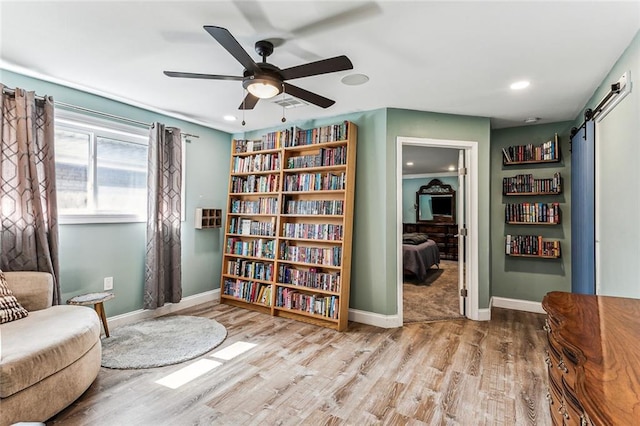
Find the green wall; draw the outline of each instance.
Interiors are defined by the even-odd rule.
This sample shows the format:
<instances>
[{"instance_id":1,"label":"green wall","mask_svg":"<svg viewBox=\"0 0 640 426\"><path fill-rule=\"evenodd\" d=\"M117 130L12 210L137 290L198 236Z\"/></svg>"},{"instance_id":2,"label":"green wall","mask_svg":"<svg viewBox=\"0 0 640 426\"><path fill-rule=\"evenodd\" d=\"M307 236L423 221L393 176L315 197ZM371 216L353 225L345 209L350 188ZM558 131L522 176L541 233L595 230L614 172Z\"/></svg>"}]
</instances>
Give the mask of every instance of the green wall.
<instances>
[{"instance_id":1,"label":"green wall","mask_svg":"<svg viewBox=\"0 0 640 426\"><path fill-rule=\"evenodd\" d=\"M489 308L490 257L489 186L490 170L489 166L490 144L490 122L489 118L463 116L397 109L388 109L386 152L386 184L387 188L384 226L386 227L387 241L385 257L387 268L386 280L389 284L388 289L388 313L396 313L397 296L395 283L397 270L395 255L397 249L396 222L401 219L396 216L396 138L400 136L449 140L470 141L478 141L478 233L479 237L478 258L479 280L478 285L479 309Z\"/></svg>"},{"instance_id":2,"label":"green wall","mask_svg":"<svg viewBox=\"0 0 640 426\"><path fill-rule=\"evenodd\" d=\"M189 296L219 288L223 230L195 230L194 225L195 207L214 207L226 210L226 202L231 136L226 133L176 119L77 90L2 70L0 81L8 87L18 87L35 92L39 95L51 95L58 101L145 122L159 121L169 125L179 127L184 132L198 135L199 139L193 138L186 144L186 220L182 226L183 286L183 296ZM63 301L77 294L102 290L104 277L113 275L115 299L105 304L106 315L111 316L142 309L143 295L145 239L145 223L125 223L121 224L60 225L60 281Z\"/></svg>"},{"instance_id":3,"label":"green wall","mask_svg":"<svg viewBox=\"0 0 640 426\"><path fill-rule=\"evenodd\" d=\"M234 135L235 138L257 138L266 133L296 124L300 128L311 128L340 122L346 120L353 122L358 126L356 177L354 212L350 308L383 314L395 313L395 305L390 312L387 299L389 283L385 280L387 264L387 259L385 251L386 244L382 212L387 197L385 193L385 148L386 109L380 109L368 112L348 114L336 117L292 123L282 126Z\"/></svg>"},{"instance_id":4,"label":"green wall","mask_svg":"<svg viewBox=\"0 0 640 426\"><path fill-rule=\"evenodd\" d=\"M358 138L353 247L353 255L350 308L386 315L397 315L397 284L396 280L397 224L396 205L396 137L401 136L456 140L479 141L479 172L481 197L479 197L480 209L480 308L489 307L489 232L488 228L489 188L489 119L395 109L382 109L361 113L356 113L318 120L294 123L299 127L308 128L349 120L358 126ZM233 135L238 138L253 138L283 127L279 126L252 132Z\"/></svg>"},{"instance_id":5,"label":"green wall","mask_svg":"<svg viewBox=\"0 0 640 426\"><path fill-rule=\"evenodd\" d=\"M570 291L571 287L571 203L571 174L569 144L570 121L549 124L502 129L491 131L491 249L492 253L491 296L540 302L548 291ZM502 148L512 145L534 144L538 145L551 139L555 133L559 134L561 149L562 161L558 163L522 166L504 166L502 160ZM561 224L556 226L508 225L504 223L505 203L528 202L559 202L561 211ZM561 240L561 259L556 260L508 257L504 255L505 239L506 234L542 235L548 238ZM562 195L528 197L524 196L508 197L502 195L502 179L520 174L533 174L534 178L550 178L558 170L562 175Z\"/></svg>"},{"instance_id":6,"label":"green wall","mask_svg":"<svg viewBox=\"0 0 640 426\"><path fill-rule=\"evenodd\" d=\"M433 179L438 179L444 184L451 185L452 189L457 191L458 187L458 176L438 176L434 175L429 177L403 177L402 182L402 219L403 223L416 223L416 211L415 207L416 201L416 194L420 187L429 183ZM430 208L428 206L427 211L423 212L426 219L431 220L432 216ZM423 149L427 150L430 148L425 148Z\"/></svg>"}]
</instances>

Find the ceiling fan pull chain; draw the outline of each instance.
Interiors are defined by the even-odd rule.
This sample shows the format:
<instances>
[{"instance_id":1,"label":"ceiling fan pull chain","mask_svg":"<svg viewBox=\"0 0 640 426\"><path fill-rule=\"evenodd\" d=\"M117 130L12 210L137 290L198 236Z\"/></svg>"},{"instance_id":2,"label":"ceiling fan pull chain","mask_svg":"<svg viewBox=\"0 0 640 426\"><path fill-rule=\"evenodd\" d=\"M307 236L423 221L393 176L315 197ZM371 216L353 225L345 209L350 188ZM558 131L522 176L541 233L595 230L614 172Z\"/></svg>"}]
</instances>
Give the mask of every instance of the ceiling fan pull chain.
<instances>
[{"instance_id":1,"label":"ceiling fan pull chain","mask_svg":"<svg viewBox=\"0 0 640 426\"><path fill-rule=\"evenodd\" d=\"M284 123L286 122L285 111L285 87L283 83L282 88L282 102L283 116L281 121Z\"/></svg>"},{"instance_id":2,"label":"ceiling fan pull chain","mask_svg":"<svg viewBox=\"0 0 640 426\"><path fill-rule=\"evenodd\" d=\"M242 112L242 123L241 121L242 126L245 126L246 122L245 121L245 102L246 98L245 94L245 90L243 87L242 94L243 92L242 100L243 98L242 105L243 105Z\"/></svg>"}]
</instances>

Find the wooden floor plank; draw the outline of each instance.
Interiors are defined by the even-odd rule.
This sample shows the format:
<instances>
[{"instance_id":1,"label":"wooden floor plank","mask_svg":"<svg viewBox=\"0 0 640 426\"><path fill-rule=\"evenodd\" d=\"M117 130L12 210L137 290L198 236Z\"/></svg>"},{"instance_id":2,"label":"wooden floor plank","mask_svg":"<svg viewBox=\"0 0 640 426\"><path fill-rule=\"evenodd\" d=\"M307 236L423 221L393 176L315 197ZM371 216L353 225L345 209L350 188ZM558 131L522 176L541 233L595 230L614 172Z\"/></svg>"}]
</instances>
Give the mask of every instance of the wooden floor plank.
<instances>
[{"instance_id":1,"label":"wooden floor plank","mask_svg":"<svg viewBox=\"0 0 640 426\"><path fill-rule=\"evenodd\" d=\"M287 319L269 316L231 306L211 303L177 313L214 318L227 328L227 338L217 350L241 341L257 344L254 348L231 360L219 360L220 366L176 390L159 385L156 381L200 359L213 359L211 353L182 364L146 370L119 370L101 369L97 379L81 398L49 421L48 425L121 425L125 424L148 425L300 425L549 425L550 421L545 395L547 386L546 369L543 358L545 339L542 315L493 308L491 322L460 320L410 324L398 329L385 329L354 323L343 333Z\"/></svg>"}]
</instances>

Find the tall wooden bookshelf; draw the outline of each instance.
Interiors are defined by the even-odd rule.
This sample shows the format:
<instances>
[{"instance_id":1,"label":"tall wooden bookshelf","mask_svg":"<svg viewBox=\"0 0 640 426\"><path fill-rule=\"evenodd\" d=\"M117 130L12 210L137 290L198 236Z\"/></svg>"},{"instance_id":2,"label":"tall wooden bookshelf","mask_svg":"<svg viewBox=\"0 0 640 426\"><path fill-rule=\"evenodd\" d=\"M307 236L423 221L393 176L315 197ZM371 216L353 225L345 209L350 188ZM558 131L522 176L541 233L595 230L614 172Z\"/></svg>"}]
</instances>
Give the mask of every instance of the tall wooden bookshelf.
<instances>
[{"instance_id":1,"label":"tall wooden bookshelf","mask_svg":"<svg viewBox=\"0 0 640 426\"><path fill-rule=\"evenodd\" d=\"M346 329L348 324L357 133L357 126L349 121L338 124L311 129L291 128L265 135L259 140L233 140L231 157L228 203L221 282L221 303L247 308L275 316L290 318L342 331Z\"/></svg>"}]
</instances>

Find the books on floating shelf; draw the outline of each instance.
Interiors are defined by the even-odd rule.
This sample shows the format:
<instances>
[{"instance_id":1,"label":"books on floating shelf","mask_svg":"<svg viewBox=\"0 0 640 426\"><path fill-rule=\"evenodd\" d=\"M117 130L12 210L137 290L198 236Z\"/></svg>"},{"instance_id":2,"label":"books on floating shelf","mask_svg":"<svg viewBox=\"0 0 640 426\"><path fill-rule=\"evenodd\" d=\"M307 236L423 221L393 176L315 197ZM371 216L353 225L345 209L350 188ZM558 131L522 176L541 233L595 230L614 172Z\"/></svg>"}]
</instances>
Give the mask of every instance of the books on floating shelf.
<instances>
[{"instance_id":1,"label":"books on floating shelf","mask_svg":"<svg viewBox=\"0 0 640 426\"><path fill-rule=\"evenodd\" d=\"M556 162L560 160L560 152L557 132L552 139L539 145L527 144L510 146L502 149L503 159L503 164L506 165L527 163Z\"/></svg>"},{"instance_id":2,"label":"books on floating shelf","mask_svg":"<svg viewBox=\"0 0 640 426\"><path fill-rule=\"evenodd\" d=\"M536 235L516 235L506 234L505 254L509 256L522 257L556 258L560 258L560 241L554 240L544 240L542 236Z\"/></svg>"}]
</instances>

